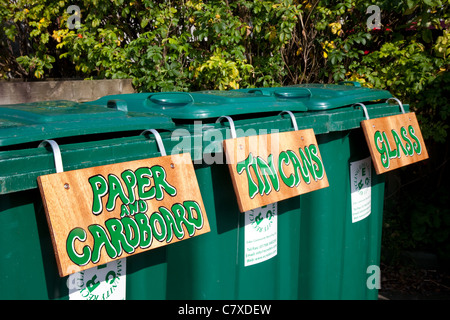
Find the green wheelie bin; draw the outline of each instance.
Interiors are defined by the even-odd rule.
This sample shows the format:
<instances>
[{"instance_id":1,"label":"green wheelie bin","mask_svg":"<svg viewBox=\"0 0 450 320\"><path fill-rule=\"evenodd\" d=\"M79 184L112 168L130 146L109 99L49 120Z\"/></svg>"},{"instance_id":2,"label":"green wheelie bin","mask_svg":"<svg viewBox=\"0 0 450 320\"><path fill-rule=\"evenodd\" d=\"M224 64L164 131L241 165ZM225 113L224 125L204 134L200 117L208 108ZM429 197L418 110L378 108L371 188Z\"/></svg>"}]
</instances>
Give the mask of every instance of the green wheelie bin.
<instances>
[{"instance_id":1,"label":"green wheelie bin","mask_svg":"<svg viewBox=\"0 0 450 320\"><path fill-rule=\"evenodd\" d=\"M0 300L40 299L67 299L75 297L82 299L106 299L114 296L117 299L166 299L166 275L167 271L166 252L164 247L94 268L107 272L109 283L100 275L89 271L78 273L74 276L60 277L58 271L42 200L36 180L38 176L55 172L54 154L49 144L42 144L42 141L55 141L59 147L64 171L160 156L155 140L139 134L144 130L152 128L164 132L173 127L172 121L166 117L149 113L145 114L131 113L124 109L116 106L103 106L87 105L66 101L51 101L0 106L0 288Z\"/></svg>"}]
</instances>

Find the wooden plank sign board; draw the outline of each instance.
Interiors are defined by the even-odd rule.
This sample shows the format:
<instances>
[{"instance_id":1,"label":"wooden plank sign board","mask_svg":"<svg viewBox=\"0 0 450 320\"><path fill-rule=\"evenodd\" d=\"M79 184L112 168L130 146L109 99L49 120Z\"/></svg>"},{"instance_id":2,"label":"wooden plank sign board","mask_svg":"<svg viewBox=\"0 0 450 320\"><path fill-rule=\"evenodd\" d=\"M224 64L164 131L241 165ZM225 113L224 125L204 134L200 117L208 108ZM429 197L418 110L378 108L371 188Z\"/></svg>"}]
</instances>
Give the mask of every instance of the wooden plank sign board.
<instances>
[{"instance_id":1,"label":"wooden plank sign board","mask_svg":"<svg viewBox=\"0 0 450 320\"><path fill-rule=\"evenodd\" d=\"M361 124L367 142L369 147L373 163L377 174L384 173L428 158L428 154L415 113L410 111L409 113L362 121Z\"/></svg>"},{"instance_id":2,"label":"wooden plank sign board","mask_svg":"<svg viewBox=\"0 0 450 320\"><path fill-rule=\"evenodd\" d=\"M224 141L224 149L240 211L243 212L322 188L328 187L328 181L313 129L303 130L230 139Z\"/></svg>"},{"instance_id":3,"label":"wooden plank sign board","mask_svg":"<svg viewBox=\"0 0 450 320\"><path fill-rule=\"evenodd\" d=\"M179 154L89 168L46 175L37 178L47 217L59 271L61 277L115 260L170 244L209 232L210 228L191 159L190 154Z\"/></svg>"}]
</instances>

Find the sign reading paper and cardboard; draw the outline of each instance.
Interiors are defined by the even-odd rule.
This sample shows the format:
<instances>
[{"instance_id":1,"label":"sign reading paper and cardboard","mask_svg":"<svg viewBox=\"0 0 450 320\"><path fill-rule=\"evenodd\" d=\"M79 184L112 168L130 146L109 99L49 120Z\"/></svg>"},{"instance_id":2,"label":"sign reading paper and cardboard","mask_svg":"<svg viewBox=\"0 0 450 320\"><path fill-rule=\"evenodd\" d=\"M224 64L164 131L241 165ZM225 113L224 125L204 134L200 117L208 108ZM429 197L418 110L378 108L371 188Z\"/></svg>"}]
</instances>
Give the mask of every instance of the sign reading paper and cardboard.
<instances>
[{"instance_id":1,"label":"sign reading paper and cardboard","mask_svg":"<svg viewBox=\"0 0 450 320\"><path fill-rule=\"evenodd\" d=\"M40 176L38 182L45 208L57 260L60 277L112 261L193 237L211 231L208 222L190 154L178 154L149 159L133 161Z\"/></svg>"},{"instance_id":2,"label":"sign reading paper and cardboard","mask_svg":"<svg viewBox=\"0 0 450 320\"><path fill-rule=\"evenodd\" d=\"M427 159L428 155L417 119L414 112L411 112L402 114L380 118L361 121L361 123L370 151L373 163L377 174L385 173L403 166Z\"/></svg>"},{"instance_id":3,"label":"sign reading paper and cardboard","mask_svg":"<svg viewBox=\"0 0 450 320\"><path fill-rule=\"evenodd\" d=\"M328 187L328 181L313 129L295 131L229 139L224 141L224 149L240 211L244 212L315 190Z\"/></svg>"}]
</instances>

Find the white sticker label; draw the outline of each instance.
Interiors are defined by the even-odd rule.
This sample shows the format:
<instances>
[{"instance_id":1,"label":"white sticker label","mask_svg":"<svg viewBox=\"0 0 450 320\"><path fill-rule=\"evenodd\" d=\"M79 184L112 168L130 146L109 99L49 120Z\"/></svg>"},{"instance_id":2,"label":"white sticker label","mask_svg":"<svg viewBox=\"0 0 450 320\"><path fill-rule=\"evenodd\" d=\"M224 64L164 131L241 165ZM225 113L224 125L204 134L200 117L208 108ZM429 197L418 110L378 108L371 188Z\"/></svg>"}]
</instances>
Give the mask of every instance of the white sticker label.
<instances>
[{"instance_id":1,"label":"white sticker label","mask_svg":"<svg viewBox=\"0 0 450 320\"><path fill-rule=\"evenodd\" d=\"M368 158L350 163L350 171L351 191L352 213L352 224L365 218L371 214L371 159L369 156Z\"/></svg>"},{"instance_id":2,"label":"white sticker label","mask_svg":"<svg viewBox=\"0 0 450 320\"><path fill-rule=\"evenodd\" d=\"M68 278L67 283L69 290L69 300L124 300L126 297L126 259L124 258L112 262L72 274Z\"/></svg>"},{"instance_id":3,"label":"white sticker label","mask_svg":"<svg viewBox=\"0 0 450 320\"><path fill-rule=\"evenodd\" d=\"M245 212L245 255L244 266L248 266L263 262L277 255L277 203L273 203L268 205Z\"/></svg>"}]
</instances>

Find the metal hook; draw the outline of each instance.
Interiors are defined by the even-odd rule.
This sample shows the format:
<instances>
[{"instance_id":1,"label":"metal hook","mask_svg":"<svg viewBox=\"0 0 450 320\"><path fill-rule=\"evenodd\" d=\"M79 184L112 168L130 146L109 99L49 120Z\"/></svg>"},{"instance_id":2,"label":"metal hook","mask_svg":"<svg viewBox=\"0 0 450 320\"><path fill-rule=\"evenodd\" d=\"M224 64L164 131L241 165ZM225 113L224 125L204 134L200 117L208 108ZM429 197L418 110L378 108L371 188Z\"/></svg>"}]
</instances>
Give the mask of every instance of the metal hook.
<instances>
[{"instance_id":1,"label":"metal hook","mask_svg":"<svg viewBox=\"0 0 450 320\"><path fill-rule=\"evenodd\" d=\"M393 100L397 102L398 102L399 105L402 113L405 114L405 111L402 103L398 98L392 97L386 100L386 102L387 104L389 100Z\"/></svg>"},{"instance_id":2,"label":"metal hook","mask_svg":"<svg viewBox=\"0 0 450 320\"><path fill-rule=\"evenodd\" d=\"M360 105L363 109L364 114L366 118L366 120L367 120L371 119L369 117L368 111L365 105L361 103L356 103L352 105L352 107L356 105Z\"/></svg>"},{"instance_id":3,"label":"metal hook","mask_svg":"<svg viewBox=\"0 0 450 320\"><path fill-rule=\"evenodd\" d=\"M152 132L155 137L158 147L159 150L161 154L161 156L166 156L167 154L160 135L158 131L154 129L146 129L148 130L144 130L140 135L144 135L147 132Z\"/></svg>"},{"instance_id":4,"label":"metal hook","mask_svg":"<svg viewBox=\"0 0 450 320\"><path fill-rule=\"evenodd\" d=\"M237 138L236 132L235 128L234 123L231 117L227 116L220 116L216 121L216 123L220 123L223 118L224 120L224 118L228 120L230 124L231 138L235 139L236 138Z\"/></svg>"},{"instance_id":5,"label":"metal hook","mask_svg":"<svg viewBox=\"0 0 450 320\"><path fill-rule=\"evenodd\" d=\"M53 140L45 140L41 142L38 147L42 147L48 144L51 146L53 153L54 157L54 161L56 169L56 172L59 173L63 172L63 165L62 161L61 152L58 144Z\"/></svg>"},{"instance_id":6,"label":"metal hook","mask_svg":"<svg viewBox=\"0 0 450 320\"><path fill-rule=\"evenodd\" d=\"M285 113L289 114L290 117L295 131L298 131L298 127L296 119L294 115L291 111L285 110L279 113L279 115L282 115L284 113Z\"/></svg>"}]
</instances>

